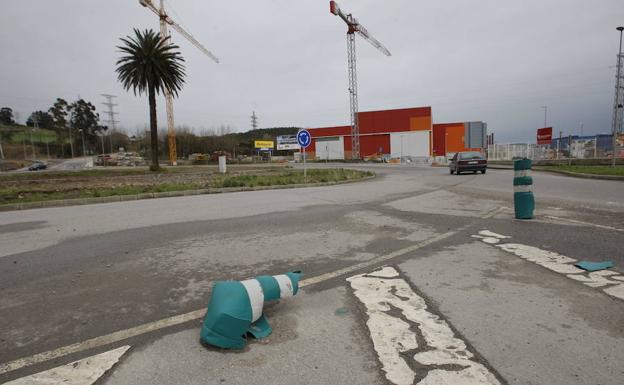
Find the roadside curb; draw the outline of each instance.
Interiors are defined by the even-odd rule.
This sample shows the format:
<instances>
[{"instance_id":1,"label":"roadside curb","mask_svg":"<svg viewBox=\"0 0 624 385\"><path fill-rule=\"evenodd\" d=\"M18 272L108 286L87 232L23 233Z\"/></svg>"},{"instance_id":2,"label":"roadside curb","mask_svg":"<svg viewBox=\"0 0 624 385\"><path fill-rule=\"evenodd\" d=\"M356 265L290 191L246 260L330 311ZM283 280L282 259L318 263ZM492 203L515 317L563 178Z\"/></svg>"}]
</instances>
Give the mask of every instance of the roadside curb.
<instances>
[{"instance_id":1,"label":"roadside curb","mask_svg":"<svg viewBox=\"0 0 624 385\"><path fill-rule=\"evenodd\" d=\"M537 171L549 172L573 177L591 179L613 180L620 181L624 181L624 176L612 175L598 175L594 174L578 173L562 170L545 169L538 166L534 169Z\"/></svg>"},{"instance_id":2,"label":"roadside curb","mask_svg":"<svg viewBox=\"0 0 624 385\"><path fill-rule=\"evenodd\" d=\"M19 203L0 205L0 212L15 211L42 208L72 206L84 205L102 203L108 203L172 197L176 197L201 195L239 192L288 189L329 186L367 181L375 178L376 174L358 179L342 181L313 183L307 184L279 185L267 186L245 187L214 188L176 191L168 192L144 193L132 195L122 195L103 197L82 198Z\"/></svg>"},{"instance_id":3,"label":"roadside curb","mask_svg":"<svg viewBox=\"0 0 624 385\"><path fill-rule=\"evenodd\" d=\"M535 171L545 172L563 175L573 177L589 179L610 180L620 181L624 181L624 176L612 175L600 175L594 174L578 173L569 171L552 169L541 166L536 166L532 168ZM511 170L514 168L503 165L492 165L488 164L488 168L499 169Z\"/></svg>"},{"instance_id":4,"label":"roadside curb","mask_svg":"<svg viewBox=\"0 0 624 385\"><path fill-rule=\"evenodd\" d=\"M492 164L488 163L487 166L487 168L492 169L498 169L513 170L513 165L509 166L505 165Z\"/></svg>"}]
</instances>

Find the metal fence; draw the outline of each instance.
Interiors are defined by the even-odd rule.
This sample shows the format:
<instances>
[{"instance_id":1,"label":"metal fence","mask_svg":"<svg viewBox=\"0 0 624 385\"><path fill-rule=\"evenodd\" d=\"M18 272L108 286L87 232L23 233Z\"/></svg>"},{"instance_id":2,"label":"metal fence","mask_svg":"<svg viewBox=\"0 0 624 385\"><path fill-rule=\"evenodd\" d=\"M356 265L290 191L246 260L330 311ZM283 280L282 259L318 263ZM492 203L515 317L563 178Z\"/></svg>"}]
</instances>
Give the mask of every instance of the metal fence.
<instances>
[{"instance_id":1,"label":"metal fence","mask_svg":"<svg viewBox=\"0 0 624 385\"><path fill-rule=\"evenodd\" d=\"M613 148L612 135L597 135L595 136L577 136L558 138L552 140L551 144L547 145L542 145L526 143L492 144L487 148L488 159L493 160L511 160L521 158L527 158L535 160L578 159L609 158L613 156ZM616 145L616 156L619 158L624 158L624 136L619 136Z\"/></svg>"}]
</instances>

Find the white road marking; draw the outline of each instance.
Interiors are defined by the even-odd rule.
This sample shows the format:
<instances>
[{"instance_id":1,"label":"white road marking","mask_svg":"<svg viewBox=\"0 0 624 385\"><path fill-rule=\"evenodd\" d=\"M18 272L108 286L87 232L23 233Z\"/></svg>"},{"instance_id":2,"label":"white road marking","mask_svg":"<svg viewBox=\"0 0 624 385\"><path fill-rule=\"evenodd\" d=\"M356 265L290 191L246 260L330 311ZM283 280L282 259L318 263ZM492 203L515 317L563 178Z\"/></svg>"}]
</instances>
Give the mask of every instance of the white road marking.
<instances>
[{"instance_id":1,"label":"white road marking","mask_svg":"<svg viewBox=\"0 0 624 385\"><path fill-rule=\"evenodd\" d=\"M44 385L92 385L120 359L131 346L126 345L116 349L92 356L41 372L27 376L5 383L5 385L35 385L39 384Z\"/></svg>"},{"instance_id":2,"label":"white road marking","mask_svg":"<svg viewBox=\"0 0 624 385\"><path fill-rule=\"evenodd\" d=\"M382 267L382 268L373 272L367 274L365 275L371 277L386 278L390 278L397 277L398 273L394 268L390 267Z\"/></svg>"},{"instance_id":3,"label":"white road marking","mask_svg":"<svg viewBox=\"0 0 624 385\"><path fill-rule=\"evenodd\" d=\"M588 286L596 288L606 286L613 284L617 284L620 282L609 280L612 279L624 279L624 276L619 276L619 272L608 270L602 270L600 271L590 272L586 275L568 275L569 278L577 280L582 282Z\"/></svg>"},{"instance_id":4,"label":"white road marking","mask_svg":"<svg viewBox=\"0 0 624 385\"><path fill-rule=\"evenodd\" d=\"M399 277L396 270L388 267L380 271L359 275L348 278L356 296L365 306L368 317L367 324L374 346L387 379L395 385L428 384L448 384L459 385L482 384L500 384L494 375L482 364L474 360L473 354L468 350L464 341L458 338L446 322L428 310L425 300L414 292L404 279Z\"/></svg>"},{"instance_id":5,"label":"white road marking","mask_svg":"<svg viewBox=\"0 0 624 385\"><path fill-rule=\"evenodd\" d=\"M94 338L59 348L9 362L0 364L0 374L10 372L18 369L79 352L120 341L136 336L201 318L205 315L207 309L202 309L172 317L148 323Z\"/></svg>"},{"instance_id":6,"label":"white road marking","mask_svg":"<svg viewBox=\"0 0 624 385\"><path fill-rule=\"evenodd\" d=\"M502 239L507 239L512 237L508 236L507 236L500 234L487 230L481 230L483 231L479 231L479 235L481 235L487 237L492 237Z\"/></svg>"},{"instance_id":7,"label":"white road marking","mask_svg":"<svg viewBox=\"0 0 624 385\"><path fill-rule=\"evenodd\" d=\"M19 359L6 363L0 363L0 375L6 373L71 354L106 345L140 335L203 318L207 310L203 308L191 312L152 322L87 340ZM403 255L448 238L468 228L469 224L455 230L437 235L410 246L376 258L341 269L303 280L298 283L300 288L322 282L372 266Z\"/></svg>"},{"instance_id":8,"label":"white road marking","mask_svg":"<svg viewBox=\"0 0 624 385\"><path fill-rule=\"evenodd\" d=\"M501 239L496 237L485 237L478 235L472 235L471 237L475 238L480 239L484 242L490 244L495 244L499 243Z\"/></svg>"},{"instance_id":9,"label":"white road marking","mask_svg":"<svg viewBox=\"0 0 624 385\"><path fill-rule=\"evenodd\" d=\"M580 274L586 272L570 263L576 263L576 260L554 252L548 251L535 247L522 244L509 243L495 245L498 247L506 251L514 254L522 258L535 263L558 273L565 274Z\"/></svg>"},{"instance_id":10,"label":"white road marking","mask_svg":"<svg viewBox=\"0 0 624 385\"><path fill-rule=\"evenodd\" d=\"M620 284L618 285L609 287L604 289L604 292L612 296L622 299L624 299L624 284Z\"/></svg>"},{"instance_id":11,"label":"white road marking","mask_svg":"<svg viewBox=\"0 0 624 385\"><path fill-rule=\"evenodd\" d=\"M472 235L471 237L475 238L480 239L484 242L490 244L495 244L499 243L502 239L511 238L511 237L492 232L488 230L483 230L479 232L479 235Z\"/></svg>"},{"instance_id":12,"label":"white road marking","mask_svg":"<svg viewBox=\"0 0 624 385\"><path fill-rule=\"evenodd\" d=\"M604 229L621 232L624 232L624 229L622 229L610 226L597 224L566 218L559 217L555 216L546 215L543 217L547 218L560 221L572 223L580 225L594 227Z\"/></svg>"},{"instance_id":13,"label":"white road marking","mask_svg":"<svg viewBox=\"0 0 624 385\"><path fill-rule=\"evenodd\" d=\"M611 270L605 270L593 272L588 272L573 265L577 260L554 252L527 245L514 243L506 243L500 244L494 239L510 238L510 237L494 233L485 230L478 233L481 235L472 235L473 238L479 239L484 242L495 246L503 250L535 263L552 271L562 274L571 279L581 282L587 286L594 288L604 288L603 290L606 294L624 300L624 282L624 274ZM482 236L484 235L497 235L497 238Z\"/></svg>"}]
</instances>

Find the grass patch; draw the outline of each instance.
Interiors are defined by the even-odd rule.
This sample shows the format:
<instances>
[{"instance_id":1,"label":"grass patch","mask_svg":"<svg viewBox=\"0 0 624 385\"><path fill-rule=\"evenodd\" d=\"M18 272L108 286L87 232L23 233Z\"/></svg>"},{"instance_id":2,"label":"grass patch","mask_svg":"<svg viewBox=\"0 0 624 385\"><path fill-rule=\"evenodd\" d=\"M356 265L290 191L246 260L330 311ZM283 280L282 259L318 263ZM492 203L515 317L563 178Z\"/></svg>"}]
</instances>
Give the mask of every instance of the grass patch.
<instances>
[{"instance_id":1,"label":"grass patch","mask_svg":"<svg viewBox=\"0 0 624 385\"><path fill-rule=\"evenodd\" d=\"M374 175L372 172L343 169L318 169L308 170L308 175L305 179L302 170L284 169L274 169L254 170L260 174L224 175L206 175L205 179L190 181L158 182L142 185L126 185L98 188L89 186L89 177L110 176L113 183L115 175L142 174L154 174L145 170L126 169L122 171L102 170L90 170L79 172L66 172L39 174L13 174L12 176L21 177L25 175L30 179L34 176L40 176L44 179L64 175L75 176L85 178L81 188L74 187L81 184L72 183L73 187L63 188L62 184L50 182L46 185L41 184L45 182L26 182L16 186L0 187L0 204L8 204L83 198L91 198L180 191L211 188L274 186L282 186L308 183L341 182L358 179ZM167 173L166 169L159 172Z\"/></svg>"},{"instance_id":2,"label":"grass patch","mask_svg":"<svg viewBox=\"0 0 624 385\"><path fill-rule=\"evenodd\" d=\"M11 135L11 142L14 144L21 144L24 142L30 144L32 138L32 143L53 143L57 142L58 138L56 132L51 130L43 129L32 130L28 129L20 132L15 133Z\"/></svg>"},{"instance_id":3,"label":"grass patch","mask_svg":"<svg viewBox=\"0 0 624 385\"><path fill-rule=\"evenodd\" d=\"M75 171L54 171L19 173L12 173L0 174L0 181L38 180L65 178L74 178L79 179L84 178L86 179L94 177L110 177L132 175L152 175L170 172L170 169L162 168L155 172L150 171L145 168L112 168L108 169L94 169Z\"/></svg>"},{"instance_id":4,"label":"grass patch","mask_svg":"<svg viewBox=\"0 0 624 385\"><path fill-rule=\"evenodd\" d=\"M18 188L4 188L0 189L0 204L7 204L69 199L88 198L106 197L128 195L135 195L145 193L155 193L191 190L203 188L202 184L194 183L163 183L151 186L122 186L110 188L89 189L91 188L60 191L30 191Z\"/></svg>"},{"instance_id":5,"label":"grass patch","mask_svg":"<svg viewBox=\"0 0 624 385\"><path fill-rule=\"evenodd\" d=\"M368 176L374 175L372 172L343 169L315 169L307 171L307 178L304 178L304 173L300 170L287 170L275 175L243 175L219 177L215 178L211 183L211 187L219 188L238 187L277 186L291 185L309 183L315 183L338 182L359 179Z\"/></svg>"},{"instance_id":6,"label":"grass patch","mask_svg":"<svg viewBox=\"0 0 624 385\"><path fill-rule=\"evenodd\" d=\"M598 175L619 176L624 176L624 166L619 165L615 167L605 166L592 166L562 165L557 166L539 166L546 170L559 170L578 173Z\"/></svg>"}]
</instances>

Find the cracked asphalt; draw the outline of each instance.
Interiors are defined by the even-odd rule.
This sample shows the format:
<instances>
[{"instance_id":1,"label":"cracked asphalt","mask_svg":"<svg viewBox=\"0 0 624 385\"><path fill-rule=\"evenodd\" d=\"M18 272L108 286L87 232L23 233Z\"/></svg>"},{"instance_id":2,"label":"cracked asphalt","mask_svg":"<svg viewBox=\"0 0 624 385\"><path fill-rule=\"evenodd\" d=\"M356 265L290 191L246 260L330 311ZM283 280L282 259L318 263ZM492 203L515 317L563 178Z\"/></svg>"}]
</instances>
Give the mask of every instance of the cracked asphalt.
<instances>
[{"instance_id":1,"label":"cracked asphalt","mask_svg":"<svg viewBox=\"0 0 624 385\"><path fill-rule=\"evenodd\" d=\"M624 374L619 357L624 357L624 301L473 238L483 229L511 237L512 242L552 251L577 260L614 260L616 272L624 272L624 182L587 180L535 172L536 218L530 221L513 220L512 170L490 170L484 175L449 175L445 168L375 165L354 167L374 170L378 177L366 182L335 186L183 197L0 213L0 365L131 328L205 308L213 281L302 270L306 278L323 277L304 287L296 297L268 306L265 312L275 332L265 340L251 341L241 353L206 348L198 343L201 319L194 319L70 353L56 355L0 373L0 384L124 345L133 346L97 384L236 384L421 383L476 383L451 350L421 349L437 340L423 332L423 321L408 320L410 309L390 308L385 314L395 328L372 325L371 307L360 300L346 279L361 274L371 274L385 266L393 267L412 290L410 295L452 331L448 338L461 342L487 372L479 372L492 383L525 384L620 384ZM397 336L394 348L406 365L395 373L379 353L381 337L406 325L406 332ZM396 288L387 293L401 301L404 295Z\"/></svg>"}]
</instances>

